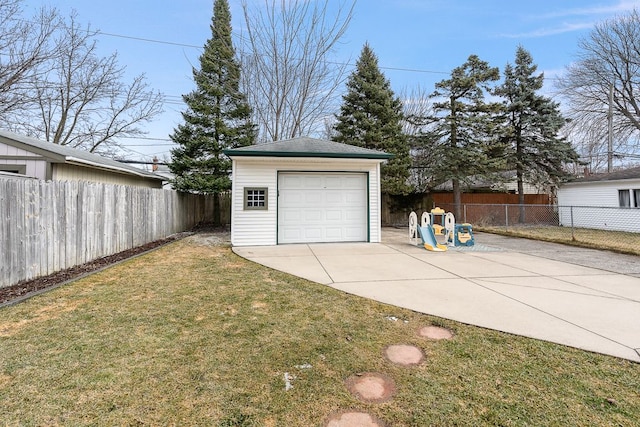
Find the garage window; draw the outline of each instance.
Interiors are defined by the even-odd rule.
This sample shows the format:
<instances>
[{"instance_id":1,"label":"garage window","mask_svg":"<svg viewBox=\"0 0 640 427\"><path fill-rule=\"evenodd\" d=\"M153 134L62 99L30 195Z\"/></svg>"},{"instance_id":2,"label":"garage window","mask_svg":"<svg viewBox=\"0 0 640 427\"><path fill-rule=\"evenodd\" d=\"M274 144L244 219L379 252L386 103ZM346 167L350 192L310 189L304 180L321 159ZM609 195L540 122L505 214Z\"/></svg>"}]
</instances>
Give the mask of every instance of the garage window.
<instances>
[{"instance_id":1,"label":"garage window","mask_svg":"<svg viewBox=\"0 0 640 427\"><path fill-rule=\"evenodd\" d=\"M619 202L619 206L622 207L629 207L631 206L631 202L630 193L628 189L623 189L625 190L618 190Z\"/></svg>"},{"instance_id":2,"label":"garage window","mask_svg":"<svg viewBox=\"0 0 640 427\"><path fill-rule=\"evenodd\" d=\"M244 188L244 210L267 210L268 206L268 188L263 187L261 188Z\"/></svg>"}]
</instances>

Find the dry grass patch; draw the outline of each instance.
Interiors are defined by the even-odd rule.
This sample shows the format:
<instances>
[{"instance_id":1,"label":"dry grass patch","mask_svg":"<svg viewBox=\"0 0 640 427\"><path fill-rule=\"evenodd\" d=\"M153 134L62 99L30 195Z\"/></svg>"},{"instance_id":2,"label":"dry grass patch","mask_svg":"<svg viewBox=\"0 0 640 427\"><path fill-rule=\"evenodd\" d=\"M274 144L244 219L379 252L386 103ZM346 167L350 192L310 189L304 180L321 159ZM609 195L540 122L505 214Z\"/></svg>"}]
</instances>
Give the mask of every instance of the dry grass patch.
<instances>
[{"instance_id":1,"label":"dry grass patch","mask_svg":"<svg viewBox=\"0 0 640 427\"><path fill-rule=\"evenodd\" d=\"M558 243L562 243L591 248L604 249L635 255L640 255L640 233L575 228L572 235L572 229L568 227L540 226L530 226L504 228L504 227L481 226L483 227L476 227L478 231L482 231L510 236L527 238Z\"/></svg>"},{"instance_id":2,"label":"dry grass patch","mask_svg":"<svg viewBox=\"0 0 640 427\"><path fill-rule=\"evenodd\" d=\"M6 425L136 425L283 426L322 426L329 415L352 409L366 411L393 426L461 425L635 425L640 418L640 366L627 361L447 321L352 296L245 261L225 247L212 247L185 240L0 311L0 324L7 325L34 318L0 339L0 418ZM381 372L393 379L398 389L391 400L381 404L361 403L345 387L344 380L361 372ZM411 368L395 366L383 358L383 348L398 342L418 346L428 358L424 364ZM456 335L452 340L434 341L419 337L415 330L431 324L447 328ZM289 374L293 388L285 392L284 373ZM389 315L406 321L389 321Z\"/></svg>"}]
</instances>

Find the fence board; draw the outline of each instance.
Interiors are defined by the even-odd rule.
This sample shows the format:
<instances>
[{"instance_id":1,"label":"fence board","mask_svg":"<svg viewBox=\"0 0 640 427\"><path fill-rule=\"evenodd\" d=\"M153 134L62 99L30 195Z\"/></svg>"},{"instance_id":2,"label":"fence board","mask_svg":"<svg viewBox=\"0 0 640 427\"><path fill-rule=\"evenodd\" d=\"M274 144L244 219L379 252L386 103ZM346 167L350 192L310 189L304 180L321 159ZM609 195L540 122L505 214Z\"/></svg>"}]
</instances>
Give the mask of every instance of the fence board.
<instances>
[{"instance_id":1,"label":"fence board","mask_svg":"<svg viewBox=\"0 0 640 427\"><path fill-rule=\"evenodd\" d=\"M4 287L75 266L156 240L162 239L174 233L191 229L200 222L213 218L213 196L176 193L175 191L82 182L47 182L34 180L0 179L0 287ZM222 219L226 224L230 223L230 194L221 194Z\"/></svg>"}]
</instances>

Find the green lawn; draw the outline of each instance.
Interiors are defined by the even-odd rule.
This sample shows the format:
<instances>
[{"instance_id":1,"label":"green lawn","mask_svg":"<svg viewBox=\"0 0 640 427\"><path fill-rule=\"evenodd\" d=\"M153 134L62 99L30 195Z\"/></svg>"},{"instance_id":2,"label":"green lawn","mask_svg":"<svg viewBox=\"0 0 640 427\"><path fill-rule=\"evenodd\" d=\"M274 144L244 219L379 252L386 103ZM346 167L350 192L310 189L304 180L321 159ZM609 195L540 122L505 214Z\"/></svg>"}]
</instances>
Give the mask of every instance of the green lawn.
<instances>
[{"instance_id":1,"label":"green lawn","mask_svg":"<svg viewBox=\"0 0 640 427\"><path fill-rule=\"evenodd\" d=\"M187 239L0 311L0 425L92 425L322 426L330 413L351 408L368 411L393 426L470 425L534 426L599 425L633 426L640 424L640 364L436 318L356 297L245 261L232 253L228 247L204 246ZM350 395L343 381L357 372L379 371L394 379L398 392L388 403L364 404ZM419 367L405 368L392 365L381 356L386 345L411 342L426 352L426 362ZM432 324L448 327L456 334L451 341L430 341L416 336L418 328ZM293 389L285 391L283 373L294 374ZM311 369L295 367L308 363Z\"/></svg>"}]
</instances>

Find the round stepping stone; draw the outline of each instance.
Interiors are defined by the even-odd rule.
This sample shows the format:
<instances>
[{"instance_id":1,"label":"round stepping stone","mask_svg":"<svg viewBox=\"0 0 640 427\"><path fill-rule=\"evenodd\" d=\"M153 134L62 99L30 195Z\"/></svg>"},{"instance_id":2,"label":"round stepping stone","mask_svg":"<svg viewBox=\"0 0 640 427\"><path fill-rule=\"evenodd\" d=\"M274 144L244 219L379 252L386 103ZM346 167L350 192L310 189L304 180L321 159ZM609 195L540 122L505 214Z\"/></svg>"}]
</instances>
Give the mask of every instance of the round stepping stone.
<instances>
[{"instance_id":1,"label":"round stepping stone","mask_svg":"<svg viewBox=\"0 0 640 427\"><path fill-rule=\"evenodd\" d=\"M349 377L345 382L348 389L355 397L362 401L372 403L381 403L391 399L396 390L395 384L393 380L385 375L378 373L369 372Z\"/></svg>"},{"instance_id":2,"label":"round stepping stone","mask_svg":"<svg viewBox=\"0 0 640 427\"><path fill-rule=\"evenodd\" d=\"M453 333L449 330L441 327L433 326L427 326L421 328L418 333L422 337L436 340L449 339L453 338Z\"/></svg>"},{"instance_id":3,"label":"round stepping stone","mask_svg":"<svg viewBox=\"0 0 640 427\"><path fill-rule=\"evenodd\" d=\"M326 427L384 427L385 424L370 414L363 412L350 411L336 414L334 414L327 419Z\"/></svg>"},{"instance_id":4,"label":"round stepping stone","mask_svg":"<svg viewBox=\"0 0 640 427\"><path fill-rule=\"evenodd\" d=\"M385 357L390 361L395 364L403 366L415 366L420 364L424 359L424 354L421 349L415 346L406 344L401 344L399 345L391 345L385 348L384 353Z\"/></svg>"}]
</instances>

